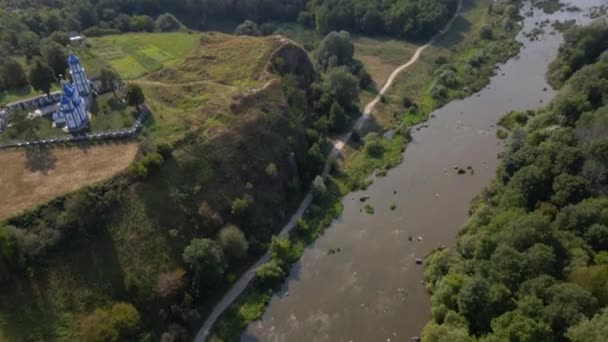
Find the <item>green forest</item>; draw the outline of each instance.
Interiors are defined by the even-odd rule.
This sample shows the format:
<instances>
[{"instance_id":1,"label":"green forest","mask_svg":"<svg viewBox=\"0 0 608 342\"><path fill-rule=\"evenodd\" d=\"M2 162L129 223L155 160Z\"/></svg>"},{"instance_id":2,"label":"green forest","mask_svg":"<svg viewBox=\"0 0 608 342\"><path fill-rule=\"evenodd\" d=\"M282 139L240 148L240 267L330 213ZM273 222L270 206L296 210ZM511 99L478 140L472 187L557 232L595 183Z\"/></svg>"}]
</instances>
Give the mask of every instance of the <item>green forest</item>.
<instances>
[{"instance_id":1,"label":"green forest","mask_svg":"<svg viewBox=\"0 0 608 342\"><path fill-rule=\"evenodd\" d=\"M494 181L473 204L471 220L461 229L456 249L437 251L429 257L426 276L432 295L432 321L424 328L423 341L551 341L601 342L607 337L608 303L608 85L608 25L603 20L586 27L574 27L567 32L559 56L550 68L549 79L559 87L559 93L547 109L509 114L501 122L510 132L502 164Z\"/></svg>"},{"instance_id":2,"label":"green forest","mask_svg":"<svg viewBox=\"0 0 608 342\"><path fill-rule=\"evenodd\" d=\"M421 40L428 38L439 31L451 18L458 5L458 0L407 0L387 1L375 0L371 1L365 0L313 0L310 6L311 14L305 12L300 14L300 20L304 21L306 15L311 15L318 30L323 33L338 29L343 29L366 34L389 34L393 36L409 39Z\"/></svg>"},{"instance_id":3,"label":"green forest","mask_svg":"<svg viewBox=\"0 0 608 342\"><path fill-rule=\"evenodd\" d=\"M218 102L225 102L199 126L189 117L177 128L162 121L164 113L152 113L138 141L138 156L131 166L113 178L55 199L0 223L0 340L167 341L189 340L220 296L268 249L273 260L257 270L251 291L240 299L256 303L230 310L216 333L232 341L259 314L303 250L340 212L340 198L348 190L367 187L367 175L377 166L386 174L389 156L397 163L409 138L410 124L428 114L409 98L400 93L394 139L383 139L381 134L353 131L351 148L362 150L351 179L337 164L331 166L333 176L342 172L346 183L325 182L320 176L335 137L347 132L361 112L360 99L375 93L375 85L364 64L356 58L354 35L389 37L415 42L426 41L441 30L458 9L456 0L0 0L0 93L28 86L48 94L65 73L70 33L83 33L90 37L121 34L128 39L142 32L167 32L196 38L188 59L180 55L175 65L162 65L127 86L129 105L165 103L177 112L190 105L196 114L206 115L197 107L208 91L222 89ZM509 114L500 121L508 140L496 178L472 204L470 221L461 229L456 248L437 250L427 258L426 283L432 295L432 319L421 334L424 341L450 342L473 341L604 341L608 333L608 109L608 23L599 20L588 26L568 28L558 58L552 63L546 78L560 92L546 109ZM478 20L485 25L455 61L442 55L429 64L430 81L422 87L434 107L482 88L495 71L493 64L515 54L520 45L511 40L519 27L518 0L484 8L494 21ZM273 238L309 190L315 195L306 220L297 220L294 240ZM271 37L283 24L295 26L318 38L304 48L289 41L276 56L277 40ZM102 82L114 84L121 76L106 63L100 73ZM557 1L537 1L553 9ZM225 31L235 35L201 32L207 30ZM155 81L166 81L165 87L153 88ZM175 133L170 141L163 130Z\"/></svg>"},{"instance_id":4,"label":"green forest","mask_svg":"<svg viewBox=\"0 0 608 342\"><path fill-rule=\"evenodd\" d=\"M30 85L36 90L47 93L51 90L53 81L64 75L67 65L64 61L70 33L83 33L88 37L131 32L162 32L182 30L226 29L243 22L236 30L237 34L260 35L272 35L282 22L297 22L305 28L315 29L323 35L336 30L345 30L355 33L375 35L386 35L415 40L427 39L439 31L451 18L457 6L457 0L400 0L396 1L326 0L240 0L236 1L214 0L199 1L191 0L166 0L94 1L88 0L18 1L0 0L0 92ZM20 62L17 57L26 59Z\"/></svg>"}]
</instances>

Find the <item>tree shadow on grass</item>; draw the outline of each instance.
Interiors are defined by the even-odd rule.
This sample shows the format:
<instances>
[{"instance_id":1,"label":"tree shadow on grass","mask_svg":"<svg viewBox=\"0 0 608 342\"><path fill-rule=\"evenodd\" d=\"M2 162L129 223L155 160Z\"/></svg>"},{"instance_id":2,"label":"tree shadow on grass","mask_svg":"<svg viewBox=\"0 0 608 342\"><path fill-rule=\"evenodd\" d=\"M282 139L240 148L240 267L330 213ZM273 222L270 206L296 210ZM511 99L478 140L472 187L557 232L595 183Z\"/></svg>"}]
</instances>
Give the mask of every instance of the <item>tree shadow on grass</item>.
<instances>
[{"instance_id":1,"label":"tree shadow on grass","mask_svg":"<svg viewBox=\"0 0 608 342\"><path fill-rule=\"evenodd\" d=\"M438 47L448 49L457 46L465 40L467 34L471 31L472 27L472 23L462 16L458 16L455 20L450 30L446 33L437 39L432 45Z\"/></svg>"},{"instance_id":2,"label":"tree shadow on grass","mask_svg":"<svg viewBox=\"0 0 608 342\"><path fill-rule=\"evenodd\" d=\"M27 274L23 271L13 274L10 281L0 285L0 332L9 341L52 341L73 333L78 318L97 307L104 306L112 300L127 299L128 295L124 287L125 276L119 261L115 247L108 232L104 229L95 234L95 242L80 240L69 243L70 252L49 254L45 258L44 265L34 265L33 272Z\"/></svg>"},{"instance_id":3,"label":"tree shadow on grass","mask_svg":"<svg viewBox=\"0 0 608 342\"><path fill-rule=\"evenodd\" d=\"M40 147L36 147L25 149L26 162L26 166L29 171L34 172L39 172L43 174L43 175L47 175L49 171L54 169L56 165L57 158L53 154L52 150L48 147Z\"/></svg>"}]
</instances>

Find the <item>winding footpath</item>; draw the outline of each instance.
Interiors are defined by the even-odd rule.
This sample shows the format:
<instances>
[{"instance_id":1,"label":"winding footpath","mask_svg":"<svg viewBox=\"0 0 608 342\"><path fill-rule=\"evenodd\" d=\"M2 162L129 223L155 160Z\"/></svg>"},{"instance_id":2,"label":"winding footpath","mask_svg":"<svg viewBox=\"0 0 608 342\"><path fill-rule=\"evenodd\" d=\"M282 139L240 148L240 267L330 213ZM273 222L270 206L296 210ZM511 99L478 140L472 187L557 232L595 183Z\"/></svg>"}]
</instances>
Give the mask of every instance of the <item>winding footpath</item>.
<instances>
[{"instance_id":1,"label":"winding footpath","mask_svg":"<svg viewBox=\"0 0 608 342\"><path fill-rule=\"evenodd\" d=\"M378 102L380 102L381 98L391 86L394 81L399 74L417 62L423 51L433 44L437 39L451 29L454 22L460 14L463 0L459 0L458 8L454 16L442 31L441 31L426 44L418 48L408 62L400 66L392 72L385 84L374 100L367 104L362 115L355 123L352 130L344 135L335 142L332 150L327 159L322 175L325 180L328 176L332 162L340 155L344 147L350 139L354 130L360 130L368 119ZM253 279L255 275L256 270L271 259L270 251L267 251L254 265L249 268L216 305L198 332L195 338L194 342L204 342L208 336L213 326L217 320L245 290ZM298 208L289 221L283 228L279 234L280 237L288 235L295 226L296 221L301 218L311 203L313 198L312 189L306 195Z\"/></svg>"}]
</instances>

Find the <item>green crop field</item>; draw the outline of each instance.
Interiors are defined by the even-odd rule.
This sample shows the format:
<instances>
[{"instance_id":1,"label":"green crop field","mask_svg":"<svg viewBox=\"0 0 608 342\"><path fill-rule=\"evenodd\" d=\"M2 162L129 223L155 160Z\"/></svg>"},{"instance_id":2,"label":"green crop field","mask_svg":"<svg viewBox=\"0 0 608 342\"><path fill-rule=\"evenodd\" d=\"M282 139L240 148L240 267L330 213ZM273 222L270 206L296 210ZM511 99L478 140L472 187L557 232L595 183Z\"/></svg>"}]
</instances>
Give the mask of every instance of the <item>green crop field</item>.
<instances>
[{"instance_id":1,"label":"green crop field","mask_svg":"<svg viewBox=\"0 0 608 342\"><path fill-rule=\"evenodd\" d=\"M138 78L146 74L183 61L185 57L196 44L201 35L197 33L175 32L173 33L146 33L115 35L104 36L90 39L92 55L107 62L126 80Z\"/></svg>"}]
</instances>

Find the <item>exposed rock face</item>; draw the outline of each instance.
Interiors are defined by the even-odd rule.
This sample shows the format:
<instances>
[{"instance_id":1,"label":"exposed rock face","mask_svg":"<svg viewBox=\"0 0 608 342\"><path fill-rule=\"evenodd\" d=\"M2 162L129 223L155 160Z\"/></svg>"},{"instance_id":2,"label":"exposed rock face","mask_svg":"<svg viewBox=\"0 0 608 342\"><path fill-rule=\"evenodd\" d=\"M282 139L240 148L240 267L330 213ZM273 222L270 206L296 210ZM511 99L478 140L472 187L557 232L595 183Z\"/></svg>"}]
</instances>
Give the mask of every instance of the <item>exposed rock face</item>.
<instances>
[{"instance_id":1,"label":"exposed rock face","mask_svg":"<svg viewBox=\"0 0 608 342\"><path fill-rule=\"evenodd\" d=\"M275 36L271 38L278 42L278 48L271 54L268 66L267 67L268 71L283 75L291 73L300 76L305 81L307 85L311 84L315 79L316 75L313 64L310 60L306 50L294 42L282 36Z\"/></svg>"}]
</instances>

